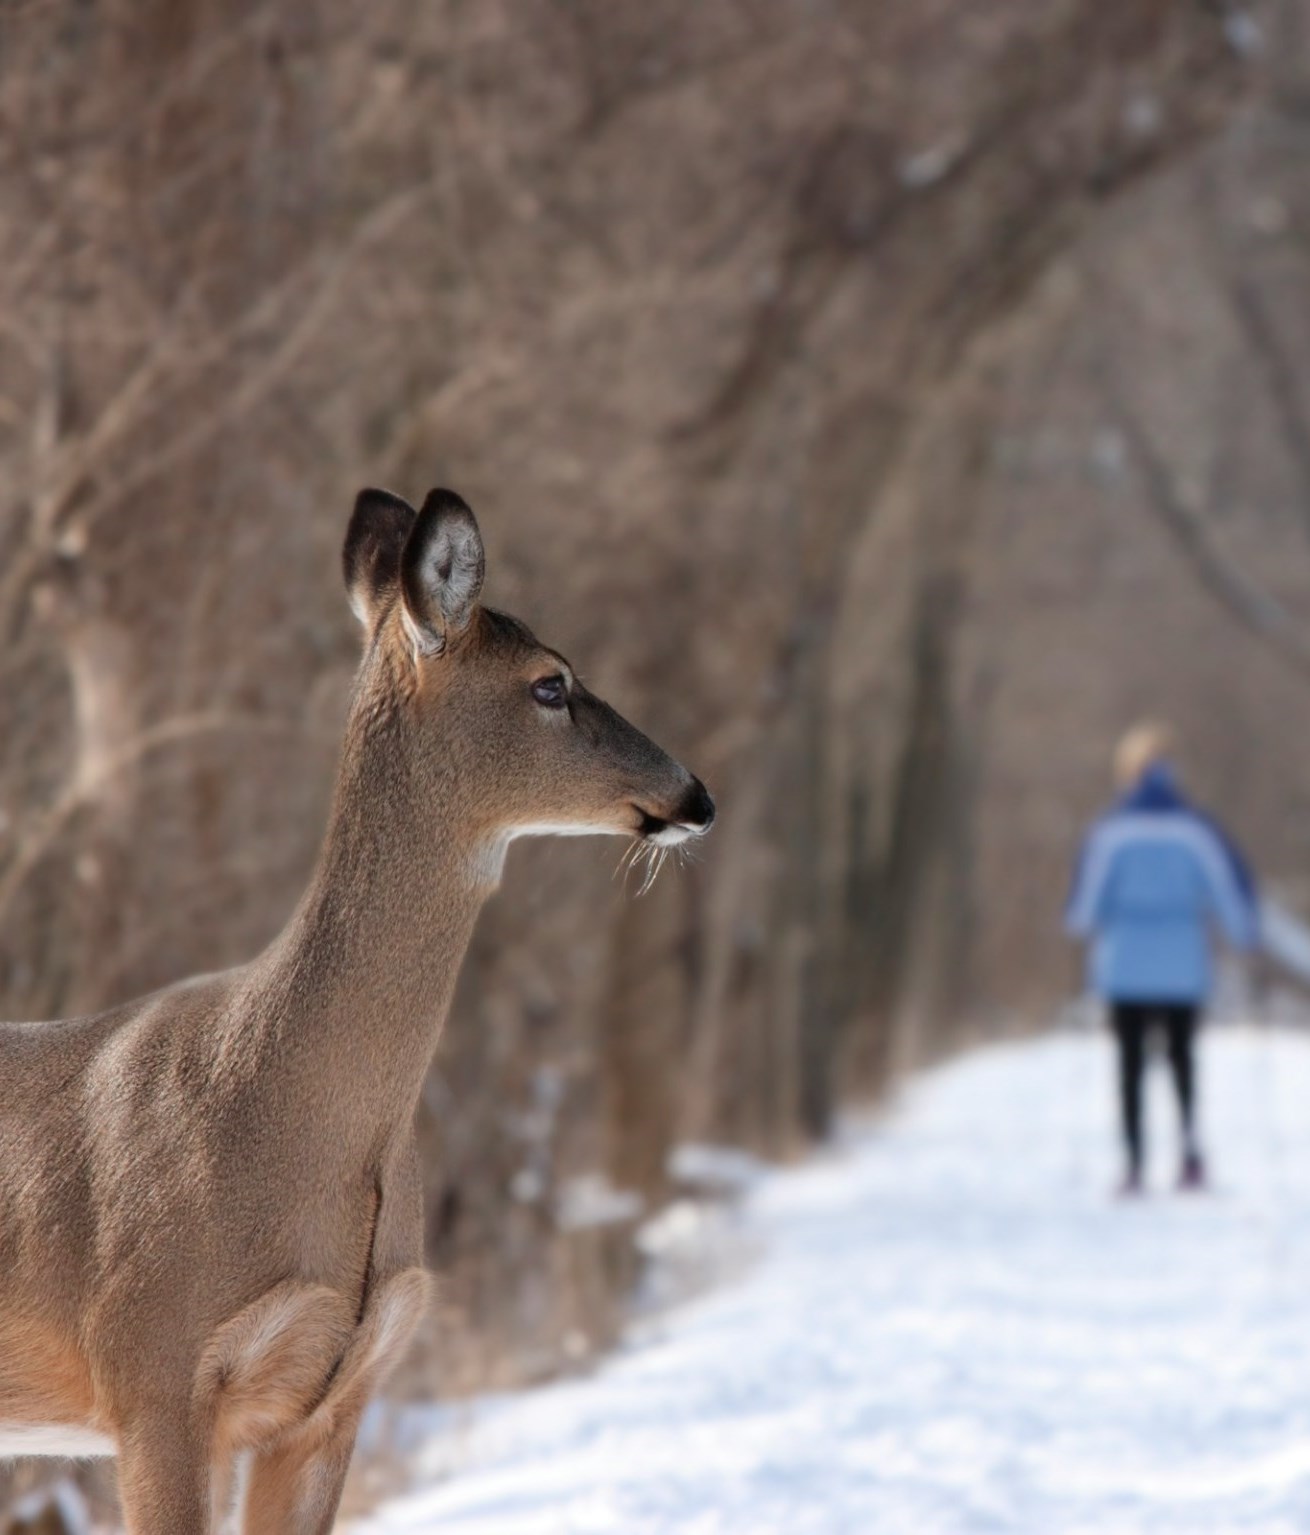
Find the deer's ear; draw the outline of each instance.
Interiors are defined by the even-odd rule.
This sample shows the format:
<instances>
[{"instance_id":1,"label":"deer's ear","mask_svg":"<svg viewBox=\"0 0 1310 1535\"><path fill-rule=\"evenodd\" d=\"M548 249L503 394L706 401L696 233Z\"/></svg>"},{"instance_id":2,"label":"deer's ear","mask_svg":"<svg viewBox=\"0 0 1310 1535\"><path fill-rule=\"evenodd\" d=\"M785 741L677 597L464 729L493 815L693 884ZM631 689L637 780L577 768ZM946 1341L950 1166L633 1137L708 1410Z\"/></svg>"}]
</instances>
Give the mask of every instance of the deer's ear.
<instances>
[{"instance_id":1,"label":"deer's ear","mask_svg":"<svg viewBox=\"0 0 1310 1535\"><path fill-rule=\"evenodd\" d=\"M362 624L370 631L374 628L385 594L394 592L399 582L403 552L417 517L415 510L401 498L381 489L365 489L358 495L343 545L343 570L351 607Z\"/></svg>"},{"instance_id":2,"label":"deer's ear","mask_svg":"<svg viewBox=\"0 0 1310 1535\"><path fill-rule=\"evenodd\" d=\"M460 497L450 490L434 489L427 497L406 542L401 563L401 585L406 617L418 650L431 655L442 651L448 639L466 629L481 591L485 567L483 543L472 511Z\"/></svg>"}]
</instances>

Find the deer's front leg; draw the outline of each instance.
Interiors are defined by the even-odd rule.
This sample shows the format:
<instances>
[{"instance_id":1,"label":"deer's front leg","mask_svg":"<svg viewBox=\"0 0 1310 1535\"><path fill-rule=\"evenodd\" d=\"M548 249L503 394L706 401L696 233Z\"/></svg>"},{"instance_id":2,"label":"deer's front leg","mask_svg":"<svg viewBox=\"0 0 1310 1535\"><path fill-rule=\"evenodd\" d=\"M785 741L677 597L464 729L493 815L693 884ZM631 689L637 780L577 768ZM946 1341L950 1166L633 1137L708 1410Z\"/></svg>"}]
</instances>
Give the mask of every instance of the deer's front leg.
<instances>
[{"instance_id":1,"label":"deer's front leg","mask_svg":"<svg viewBox=\"0 0 1310 1535\"><path fill-rule=\"evenodd\" d=\"M133 1422L120 1444L118 1466L120 1495L128 1535L211 1535L210 1447L204 1436L190 1423L185 1405L173 1413L160 1412Z\"/></svg>"},{"instance_id":2,"label":"deer's front leg","mask_svg":"<svg viewBox=\"0 0 1310 1535\"><path fill-rule=\"evenodd\" d=\"M327 1535L332 1530L354 1446L359 1420L358 1415L336 1423L327 1440L301 1434L288 1444L257 1454L249 1470L242 1535Z\"/></svg>"},{"instance_id":3,"label":"deer's front leg","mask_svg":"<svg viewBox=\"0 0 1310 1535\"><path fill-rule=\"evenodd\" d=\"M321 1400L304 1424L256 1455L247 1484L243 1535L325 1535L332 1527L364 1407L402 1356L428 1303L429 1281L423 1270L412 1266L376 1284L368 1294L364 1312Z\"/></svg>"}]
</instances>

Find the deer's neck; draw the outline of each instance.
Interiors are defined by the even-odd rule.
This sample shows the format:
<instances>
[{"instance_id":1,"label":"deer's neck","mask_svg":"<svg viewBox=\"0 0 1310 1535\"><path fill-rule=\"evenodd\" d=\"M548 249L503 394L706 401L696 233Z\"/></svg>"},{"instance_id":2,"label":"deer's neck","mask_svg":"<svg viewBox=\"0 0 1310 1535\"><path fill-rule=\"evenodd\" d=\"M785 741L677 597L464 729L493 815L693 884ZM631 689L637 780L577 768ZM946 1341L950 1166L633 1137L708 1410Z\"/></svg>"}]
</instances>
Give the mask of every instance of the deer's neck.
<instances>
[{"instance_id":1,"label":"deer's neck","mask_svg":"<svg viewBox=\"0 0 1310 1535\"><path fill-rule=\"evenodd\" d=\"M372 720L358 707L351 723L329 826L315 874L290 925L268 953L259 982L266 1017L259 1025L272 1053L317 1082L334 1080L345 1089L354 1115L409 1116L451 1002L460 966L480 908L495 883L488 876L486 852L461 834L458 777L428 761L420 780L406 754L398 719Z\"/></svg>"}]
</instances>

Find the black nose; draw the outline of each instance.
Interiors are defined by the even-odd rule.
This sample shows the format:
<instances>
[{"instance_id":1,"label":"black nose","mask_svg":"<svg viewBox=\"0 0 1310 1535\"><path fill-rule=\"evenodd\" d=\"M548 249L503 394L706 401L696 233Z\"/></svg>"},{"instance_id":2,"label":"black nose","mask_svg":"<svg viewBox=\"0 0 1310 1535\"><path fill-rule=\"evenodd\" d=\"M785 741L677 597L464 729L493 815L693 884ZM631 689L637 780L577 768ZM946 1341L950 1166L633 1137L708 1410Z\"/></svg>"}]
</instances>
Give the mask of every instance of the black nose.
<instances>
[{"instance_id":1,"label":"black nose","mask_svg":"<svg viewBox=\"0 0 1310 1535\"><path fill-rule=\"evenodd\" d=\"M716 812L714 802L700 779L693 779L692 783L684 797L678 813L677 819L680 824L696 828L703 831L708 829L714 820Z\"/></svg>"}]
</instances>

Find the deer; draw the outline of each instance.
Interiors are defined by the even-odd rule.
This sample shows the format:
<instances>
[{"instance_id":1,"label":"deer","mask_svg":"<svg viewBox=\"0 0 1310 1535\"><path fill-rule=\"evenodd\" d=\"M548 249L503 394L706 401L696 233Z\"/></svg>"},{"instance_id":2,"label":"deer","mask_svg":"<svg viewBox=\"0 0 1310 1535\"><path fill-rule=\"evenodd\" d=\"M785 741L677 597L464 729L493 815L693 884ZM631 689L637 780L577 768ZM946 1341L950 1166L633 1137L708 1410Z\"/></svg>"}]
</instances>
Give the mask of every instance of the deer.
<instances>
[{"instance_id":1,"label":"deer","mask_svg":"<svg viewBox=\"0 0 1310 1535\"><path fill-rule=\"evenodd\" d=\"M572 666L518 620L482 604L485 550L474 514L455 492L433 489L418 511L397 495L371 488L358 494L342 549L347 594L364 636L325 837L308 887L284 929L255 960L83 1018L0 1025L0 1455L116 1456L121 1506L129 1535L210 1535L235 1514L245 1535L319 1535L332 1529L362 1412L407 1348L429 1301L414 1115L479 909L500 883L508 844L527 835L619 834L656 855L709 831L716 809L703 783L586 687Z\"/></svg>"}]
</instances>

